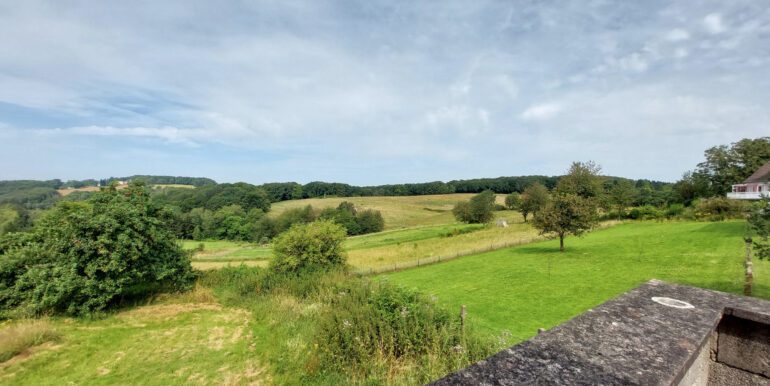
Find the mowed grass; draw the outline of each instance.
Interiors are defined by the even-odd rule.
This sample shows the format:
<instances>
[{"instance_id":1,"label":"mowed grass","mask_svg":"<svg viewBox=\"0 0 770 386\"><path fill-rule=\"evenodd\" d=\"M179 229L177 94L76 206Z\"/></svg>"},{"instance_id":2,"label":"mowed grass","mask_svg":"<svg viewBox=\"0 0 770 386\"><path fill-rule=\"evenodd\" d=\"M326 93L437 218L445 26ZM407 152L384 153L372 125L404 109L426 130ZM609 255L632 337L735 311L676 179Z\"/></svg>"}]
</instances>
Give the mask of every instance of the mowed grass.
<instances>
[{"instance_id":1,"label":"mowed grass","mask_svg":"<svg viewBox=\"0 0 770 386\"><path fill-rule=\"evenodd\" d=\"M514 336L508 343L526 339L536 334L537 328L549 328L569 319L652 278L694 286L741 294L743 290L745 247L742 237L746 223L739 221L712 223L673 222L669 223L628 223L588 234L583 238L571 237L565 240L566 252L558 252L558 239L470 256L447 262L380 276L393 282L436 295L442 304L459 312L460 305L466 305L469 319L492 335L507 330ZM770 262L755 261L754 296L770 299Z\"/></svg>"},{"instance_id":2,"label":"mowed grass","mask_svg":"<svg viewBox=\"0 0 770 386\"><path fill-rule=\"evenodd\" d=\"M0 384L37 385L83 384L96 385L128 384L139 385L232 384L271 383L269 374L259 355L264 349L264 326L255 324L252 314L246 310L222 307L210 294L177 294L178 299L135 308L95 320L60 318L52 319L51 323L61 336L58 340L30 349L32 355L20 356L0 364Z\"/></svg>"},{"instance_id":3,"label":"mowed grass","mask_svg":"<svg viewBox=\"0 0 770 386\"><path fill-rule=\"evenodd\" d=\"M206 241L182 240L182 249L193 251L192 262L232 262L262 260L269 260L272 256L272 250L268 247L246 242L222 240ZM204 245L203 251L196 250L200 244Z\"/></svg>"},{"instance_id":4,"label":"mowed grass","mask_svg":"<svg viewBox=\"0 0 770 386\"><path fill-rule=\"evenodd\" d=\"M442 225L456 222L451 211L457 202L470 199L474 194L447 194L443 195L406 196L394 197L349 197L317 198L285 201L272 204L269 216L276 216L288 209L304 207L310 205L316 209L321 209L338 206L343 201L351 202L360 210L368 209L379 210L382 214L385 224L385 230L397 229L408 227L435 225Z\"/></svg>"}]
</instances>

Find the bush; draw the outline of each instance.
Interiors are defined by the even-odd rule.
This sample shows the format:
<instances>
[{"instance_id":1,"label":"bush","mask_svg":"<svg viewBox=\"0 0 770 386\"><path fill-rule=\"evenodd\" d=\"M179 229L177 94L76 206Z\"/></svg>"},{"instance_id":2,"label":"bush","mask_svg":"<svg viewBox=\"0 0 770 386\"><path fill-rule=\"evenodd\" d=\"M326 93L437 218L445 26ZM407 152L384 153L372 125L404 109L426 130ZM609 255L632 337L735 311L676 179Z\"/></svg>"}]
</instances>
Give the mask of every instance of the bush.
<instances>
[{"instance_id":1,"label":"bush","mask_svg":"<svg viewBox=\"0 0 770 386\"><path fill-rule=\"evenodd\" d=\"M648 220L659 219L664 216L664 212L656 207L651 205L645 205L640 207L634 208L629 212L628 217L632 219L639 220Z\"/></svg>"},{"instance_id":2,"label":"bush","mask_svg":"<svg viewBox=\"0 0 770 386\"><path fill-rule=\"evenodd\" d=\"M494 216L493 211L495 208L495 195L493 191L488 190L474 196L468 201L462 201L457 203L453 209L453 214L457 220L467 223L488 223Z\"/></svg>"},{"instance_id":3,"label":"bush","mask_svg":"<svg viewBox=\"0 0 770 386\"><path fill-rule=\"evenodd\" d=\"M694 205L695 217L700 220L713 221L720 221L732 218L744 218L746 214L746 206L743 201L729 199L725 197L713 197L715 198L703 199L698 200Z\"/></svg>"},{"instance_id":4,"label":"bush","mask_svg":"<svg viewBox=\"0 0 770 386\"><path fill-rule=\"evenodd\" d=\"M42 320L27 320L11 324L12 320L0 323L0 327L4 327L0 331L0 362L6 361L14 356L22 353L29 348L46 342L58 340L60 335L49 322Z\"/></svg>"},{"instance_id":5,"label":"bush","mask_svg":"<svg viewBox=\"0 0 770 386\"><path fill-rule=\"evenodd\" d=\"M346 235L345 229L331 221L318 221L306 224L295 224L286 232L278 236L273 248L274 257L270 264L271 269L278 271L289 272L304 270L324 269L342 266L346 261L346 255L342 246Z\"/></svg>"},{"instance_id":6,"label":"bush","mask_svg":"<svg viewBox=\"0 0 770 386\"><path fill-rule=\"evenodd\" d=\"M486 357L494 351L493 344L465 331L458 315L454 315L437 305L434 300L415 291L378 282L355 281L339 285L328 306L320 316L315 340L320 368L341 371L353 377L369 378L378 375L376 371L392 366L379 366L384 362L392 363L417 362L423 369L419 383L424 383L436 377ZM314 360L311 349L309 363Z\"/></svg>"},{"instance_id":7,"label":"bush","mask_svg":"<svg viewBox=\"0 0 770 386\"><path fill-rule=\"evenodd\" d=\"M682 216L685 210L685 206L682 204L671 204L667 209L665 214L667 218L676 218Z\"/></svg>"},{"instance_id":8,"label":"bush","mask_svg":"<svg viewBox=\"0 0 770 386\"><path fill-rule=\"evenodd\" d=\"M21 240L12 241L0 258L0 310L7 312L14 308L22 307L24 312L35 314L58 312L73 314L84 314L103 309L125 294L137 294L162 284L175 289L187 288L194 277L188 255L178 244L170 227L171 215L169 211L150 202L148 195L142 184L132 184L126 190L106 189L94 195L88 204L63 202L36 227L31 235Z\"/></svg>"}]
</instances>

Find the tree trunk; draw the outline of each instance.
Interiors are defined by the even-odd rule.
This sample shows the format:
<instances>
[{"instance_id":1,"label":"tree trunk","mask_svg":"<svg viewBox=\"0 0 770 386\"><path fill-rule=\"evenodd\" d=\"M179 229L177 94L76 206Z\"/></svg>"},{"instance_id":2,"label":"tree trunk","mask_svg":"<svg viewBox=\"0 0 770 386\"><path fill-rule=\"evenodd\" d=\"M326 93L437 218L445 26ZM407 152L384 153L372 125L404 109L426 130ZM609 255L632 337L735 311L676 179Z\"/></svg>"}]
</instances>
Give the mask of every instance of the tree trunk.
<instances>
[{"instance_id":1,"label":"tree trunk","mask_svg":"<svg viewBox=\"0 0 770 386\"><path fill-rule=\"evenodd\" d=\"M560 235L560 251L563 252L564 252L564 235Z\"/></svg>"}]
</instances>

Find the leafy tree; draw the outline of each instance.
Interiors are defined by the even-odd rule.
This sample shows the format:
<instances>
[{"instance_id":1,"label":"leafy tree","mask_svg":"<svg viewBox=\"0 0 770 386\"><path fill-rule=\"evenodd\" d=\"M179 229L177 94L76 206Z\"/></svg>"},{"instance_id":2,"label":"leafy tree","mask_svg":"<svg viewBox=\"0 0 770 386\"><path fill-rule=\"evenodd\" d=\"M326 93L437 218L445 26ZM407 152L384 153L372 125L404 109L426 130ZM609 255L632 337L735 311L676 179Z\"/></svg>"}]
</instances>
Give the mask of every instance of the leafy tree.
<instances>
[{"instance_id":1,"label":"leafy tree","mask_svg":"<svg viewBox=\"0 0 770 386\"><path fill-rule=\"evenodd\" d=\"M367 209L357 213L356 220L359 226L361 234L373 233L382 231L384 229L385 223L380 211L376 211L371 209Z\"/></svg>"},{"instance_id":2,"label":"leafy tree","mask_svg":"<svg viewBox=\"0 0 770 386\"><path fill-rule=\"evenodd\" d=\"M0 309L7 311L12 308L20 307L37 314L47 312L64 312L70 314L84 314L106 308L122 295L146 291L153 286L164 283L175 288L186 288L194 277L188 256L178 244L169 226L171 212L150 202L148 192L142 184L131 184L127 189L118 191L113 187L109 187L94 195L87 203L63 202L40 222L24 242L8 248L0 258Z\"/></svg>"},{"instance_id":3,"label":"leafy tree","mask_svg":"<svg viewBox=\"0 0 770 386\"><path fill-rule=\"evenodd\" d=\"M287 231L281 234L274 243L273 252L274 256L270 264L271 269L284 272L296 272L302 270L324 269L344 265L346 261L346 255L343 248L346 232L341 226L331 221L318 221L306 224L295 224Z\"/></svg>"},{"instance_id":4,"label":"leafy tree","mask_svg":"<svg viewBox=\"0 0 770 386\"><path fill-rule=\"evenodd\" d=\"M770 243L769 239L770 235L770 198L766 197L763 197L753 212L748 216L748 223L751 229L756 233L757 237L753 238L753 244L755 255L759 257L760 260L770 260Z\"/></svg>"},{"instance_id":5,"label":"leafy tree","mask_svg":"<svg viewBox=\"0 0 770 386\"><path fill-rule=\"evenodd\" d=\"M562 176L554 190L559 194L574 194L586 198L598 197L603 193L604 189L603 185L604 177L600 176L601 167L592 161L586 162L573 162L566 175Z\"/></svg>"},{"instance_id":6,"label":"leafy tree","mask_svg":"<svg viewBox=\"0 0 770 386\"><path fill-rule=\"evenodd\" d=\"M566 194L557 194L546 207L535 216L533 224L543 234L554 233L560 238L560 250L564 253L564 238L570 234L578 236L592 228L596 222L596 208L591 199L585 198L573 193Z\"/></svg>"},{"instance_id":7,"label":"leafy tree","mask_svg":"<svg viewBox=\"0 0 770 386\"><path fill-rule=\"evenodd\" d=\"M626 181L621 181L612 187L609 194L610 203L617 207L618 215L621 219L624 215L625 208L632 204L636 198L637 194L638 194L636 189L630 181L624 180Z\"/></svg>"},{"instance_id":8,"label":"leafy tree","mask_svg":"<svg viewBox=\"0 0 770 386\"><path fill-rule=\"evenodd\" d=\"M515 192L508 194L505 199L505 203L506 207L510 210L514 210L519 208L520 204L520 194L516 192Z\"/></svg>"},{"instance_id":9,"label":"leafy tree","mask_svg":"<svg viewBox=\"0 0 770 386\"><path fill-rule=\"evenodd\" d=\"M754 139L743 139L728 146L724 145L717 146L707 149L704 153L706 160L698 164L693 176L703 180L708 185L707 192L703 195L696 197L722 196L731 190L731 185L742 182L760 167L770 159L770 137L762 137Z\"/></svg>"},{"instance_id":10,"label":"leafy tree","mask_svg":"<svg viewBox=\"0 0 770 386\"><path fill-rule=\"evenodd\" d=\"M491 190L487 190L472 197L469 201L457 203L453 209L453 213L458 220L467 223L486 223L490 221L494 215L495 194Z\"/></svg>"},{"instance_id":11,"label":"leafy tree","mask_svg":"<svg viewBox=\"0 0 770 386\"><path fill-rule=\"evenodd\" d=\"M539 183L535 183L524 190L520 198L521 201L520 206L520 210L524 218L525 223L527 220L527 216L530 214L536 215L541 209L545 207L549 200L550 196L546 187Z\"/></svg>"}]
</instances>

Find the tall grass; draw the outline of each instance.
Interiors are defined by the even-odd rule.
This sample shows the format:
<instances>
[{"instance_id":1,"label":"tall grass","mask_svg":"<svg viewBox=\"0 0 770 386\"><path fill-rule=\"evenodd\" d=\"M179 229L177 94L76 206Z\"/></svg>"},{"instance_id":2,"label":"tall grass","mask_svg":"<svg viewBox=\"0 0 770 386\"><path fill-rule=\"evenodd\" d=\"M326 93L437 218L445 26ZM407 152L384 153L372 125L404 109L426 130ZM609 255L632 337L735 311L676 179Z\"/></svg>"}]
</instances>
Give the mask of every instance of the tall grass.
<instances>
[{"instance_id":1,"label":"tall grass","mask_svg":"<svg viewBox=\"0 0 770 386\"><path fill-rule=\"evenodd\" d=\"M26 320L15 322L4 322L8 324L0 330L0 362L4 362L34 346L36 346L46 342L58 340L60 336L53 326L47 321L42 318L37 320Z\"/></svg>"},{"instance_id":2,"label":"tall grass","mask_svg":"<svg viewBox=\"0 0 770 386\"><path fill-rule=\"evenodd\" d=\"M319 317L314 346L308 349L307 372L312 373L320 371L337 371L348 376L350 381L370 383L424 383L481 359L493 353L496 348L491 339L483 339L467 330L459 314L453 314L437 305L434 300L415 291L392 285L382 281L373 282L364 280L347 282L337 286L335 292Z\"/></svg>"},{"instance_id":3,"label":"tall grass","mask_svg":"<svg viewBox=\"0 0 770 386\"><path fill-rule=\"evenodd\" d=\"M458 314L453 314L437 305L431 297L384 282L352 279L345 269L322 272L282 273L242 266L201 273L200 283L203 287L212 286L224 304L250 308L254 314L263 316L271 340L263 353L271 362L271 374L278 383L332 384L384 383L409 384L424 383L484 358L499 348L491 338L482 338L469 326L463 325Z\"/></svg>"}]
</instances>

